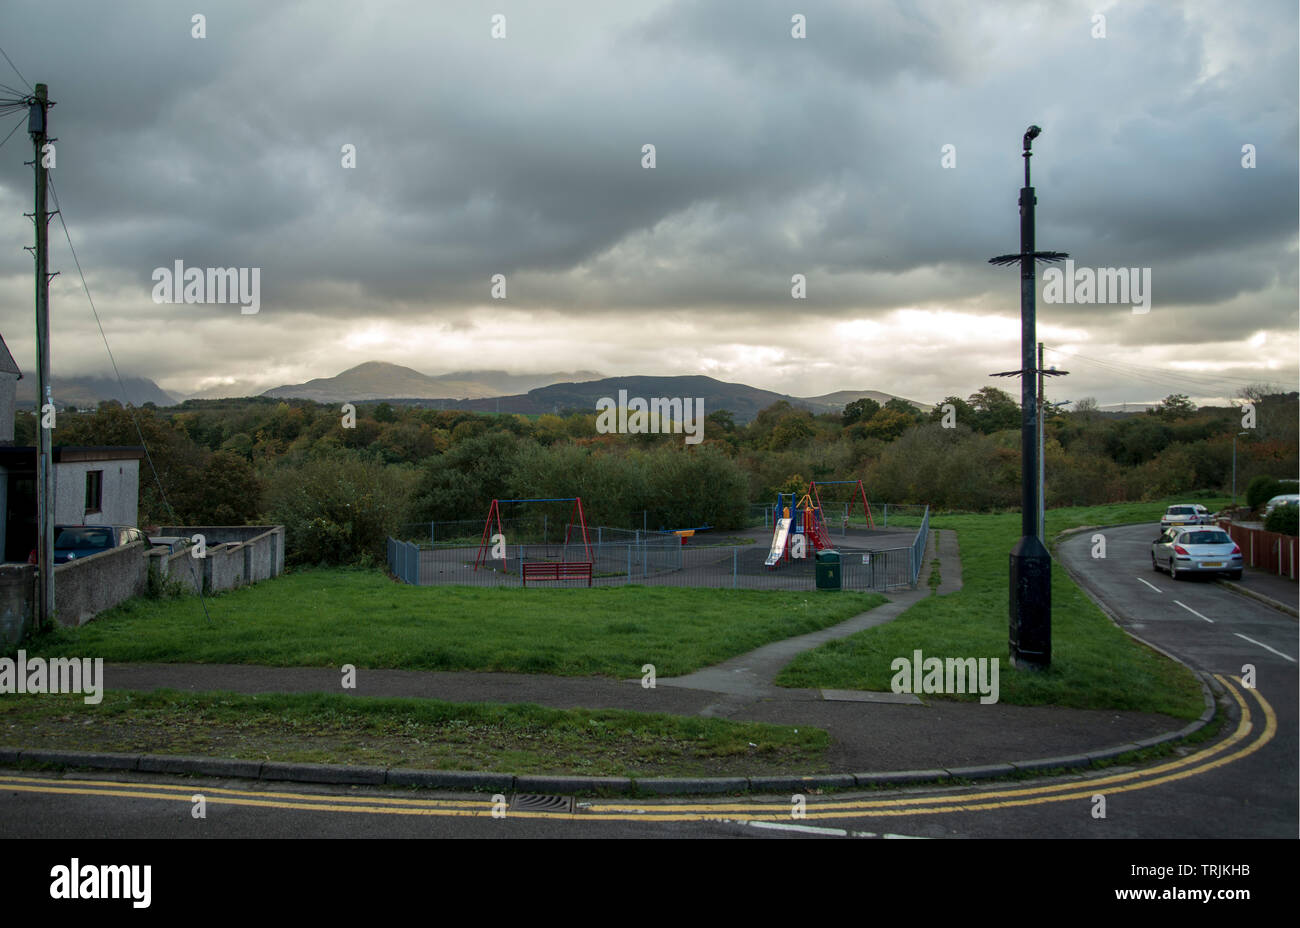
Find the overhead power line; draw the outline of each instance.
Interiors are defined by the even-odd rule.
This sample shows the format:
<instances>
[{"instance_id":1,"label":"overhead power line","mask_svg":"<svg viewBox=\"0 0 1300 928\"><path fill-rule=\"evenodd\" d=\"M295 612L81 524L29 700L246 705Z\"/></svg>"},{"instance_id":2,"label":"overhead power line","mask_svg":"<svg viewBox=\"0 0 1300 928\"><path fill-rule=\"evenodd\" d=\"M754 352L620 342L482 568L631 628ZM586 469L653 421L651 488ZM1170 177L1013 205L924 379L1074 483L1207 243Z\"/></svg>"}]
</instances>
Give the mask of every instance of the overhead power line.
<instances>
[{"instance_id":1,"label":"overhead power line","mask_svg":"<svg viewBox=\"0 0 1300 928\"><path fill-rule=\"evenodd\" d=\"M32 86L21 73L17 68L4 50L0 47L0 53L9 64L22 82L31 92L35 92Z\"/></svg>"},{"instance_id":2,"label":"overhead power line","mask_svg":"<svg viewBox=\"0 0 1300 928\"><path fill-rule=\"evenodd\" d=\"M1224 375L1205 376L1150 367L1129 362L1108 361L1059 350L1048 346L1047 350L1059 355L1095 365L1113 374L1161 387L1172 387L1230 393L1242 387L1258 383L1258 379L1246 379Z\"/></svg>"},{"instance_id":3,"label":"overhead power line","mask_svg":"<svg viewBox=\"0 0 1300 928\"><path fill-rule=\"evenodd\" d=\"M49 180L50 191L55 207L55 213L58 217L77 270L93 316L102 339L122 395L128 401L123 404L131 419L141 443L151 472L164 506L175 524L179 524L179 519L167 496L158 474L134 409L129 400L126 388L104 330L67 227L52 175ZM211 623L205 599L200 588L200 600L206 620ZM192 558L187 558L190 562L191 572L195 570Z\"/></svg>"}]
</instances>

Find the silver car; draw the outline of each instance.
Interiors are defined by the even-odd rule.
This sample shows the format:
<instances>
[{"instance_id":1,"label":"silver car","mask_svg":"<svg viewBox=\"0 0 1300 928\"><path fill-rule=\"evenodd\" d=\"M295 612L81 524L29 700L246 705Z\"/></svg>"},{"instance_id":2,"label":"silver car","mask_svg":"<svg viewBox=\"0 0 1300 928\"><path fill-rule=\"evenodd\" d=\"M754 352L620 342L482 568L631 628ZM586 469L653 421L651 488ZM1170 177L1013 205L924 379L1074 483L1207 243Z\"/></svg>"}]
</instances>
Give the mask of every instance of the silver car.
<instances>
[{"instance_id":1,"label":"silver car","mask_svg":"<svg viewBox=\"0 0 1300 928\"><path fill-rule=\"evenodd\" d=\"M1223 529L1209 527L1178 527L1165 530L1154 542L1151 550L1152 566L1155 571L1167 570L1174 581L1191 573L1223 573L1235 580L1240 580L1244 571L1241 549Z\"/></svg>"}]
</instances>

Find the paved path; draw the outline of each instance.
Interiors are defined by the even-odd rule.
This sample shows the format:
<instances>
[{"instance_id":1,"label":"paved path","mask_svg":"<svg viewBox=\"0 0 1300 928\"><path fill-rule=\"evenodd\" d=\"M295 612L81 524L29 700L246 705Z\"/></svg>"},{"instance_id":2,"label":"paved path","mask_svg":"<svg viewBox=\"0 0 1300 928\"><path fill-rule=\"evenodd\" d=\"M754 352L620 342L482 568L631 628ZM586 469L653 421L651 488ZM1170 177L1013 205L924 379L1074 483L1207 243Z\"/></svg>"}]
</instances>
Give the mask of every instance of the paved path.
<instances>
[{"instance_id":1,"label":"paved path","mask_svg":"<svg viewBox=\"0 0 1300 928\"><path fill-rule=\"evenodd\" d=\"M798 654L892 620L916 603L931 594L927 582L937 542L941 571L946 571L946 580L939 586L938 595L944 595L961 589L961 570L955 531L948 530L931 533L916 590L890 595L890 602L830 628L769 644L721 663L682 677L659 679L659 685L711 691L752 700L760 698L782 698L792 690L775 686L773 681L783 668ZM886 698L878 701L918 703L916 699ZM869 694L873 696L891 697L895 694Z\"/></svg>"},{"instance_id":2,"label":"paved path","mask_svg":"<svg viewBox=\"0 0 1300 928\"><path fill-rule=\"evenodd\" d=\"M1293 616L1297 616L1299 595L1297 582L1288 578L1269 573L1259 568L1246 568L1241 581L1222 581L1223 585L1228 587L1241 594L1265 601L1270 604L1275 604Z\"/></svg>"}]
</instances>

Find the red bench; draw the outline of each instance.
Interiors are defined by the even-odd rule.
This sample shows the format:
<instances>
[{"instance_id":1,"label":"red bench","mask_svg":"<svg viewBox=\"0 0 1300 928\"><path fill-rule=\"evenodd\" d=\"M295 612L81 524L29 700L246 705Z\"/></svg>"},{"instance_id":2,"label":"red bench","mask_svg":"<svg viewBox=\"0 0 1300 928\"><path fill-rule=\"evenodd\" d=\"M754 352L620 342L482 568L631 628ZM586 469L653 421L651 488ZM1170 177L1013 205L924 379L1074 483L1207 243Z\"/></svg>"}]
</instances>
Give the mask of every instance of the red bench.
<instances>
[{"instance_id":1,"label":"red bench","mask_svg":"<svg viewBox=\"0 0 1300 928\"><path fill-rule=\"evenodd\" d=\"M592 572L593 564L589 562L523 562L522 567L522 582L525 588L529 579L544 581L553 581L573 579L586 579L588 587L592 586Z\"/></svg>"}]
</instances>

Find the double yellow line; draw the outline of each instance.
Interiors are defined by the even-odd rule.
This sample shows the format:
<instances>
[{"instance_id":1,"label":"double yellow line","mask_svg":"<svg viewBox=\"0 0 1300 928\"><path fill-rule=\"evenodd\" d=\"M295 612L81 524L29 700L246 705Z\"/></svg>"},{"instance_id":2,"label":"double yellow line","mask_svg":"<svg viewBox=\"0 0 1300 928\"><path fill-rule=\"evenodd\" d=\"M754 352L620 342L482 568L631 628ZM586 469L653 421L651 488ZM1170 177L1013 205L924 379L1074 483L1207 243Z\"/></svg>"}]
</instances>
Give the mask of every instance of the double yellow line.
<instances>
[{"instance_id":1,"label":"double yellow line","mask_svg":"<svg viewBox=\"0 0 1300 928\"><path fill-rule=\"evenodd\" d=\"M1251 739L1255 729L1251 708L1232 679L1215 674L1240 708L1240 719L1232 734L1218 743L1179 759L1138 770L1074 781L1017 788L992 789L953 796L951 791L938 795L807 802L799 821L927 815L1003 809L1082 800L1151 788L1208 772L1249 756L1273 739L1278 726L1274 710L1257 690L1249 690L1264 718L1263 730ZM192 803L199 794L207 804L324 812L447 817L502 817L501 806L487 799L410 799L207 788L198 785L136 784L97 780L59 781L36 777L0 776L0 792L106 796ZM756 821L791 822L792 803L708 802L665 804L618 801L593 801L582 805L577 812L508 811L504 818L551 819L588 822L627 821L659 822Z\"/></svg>"}]
</instances>

